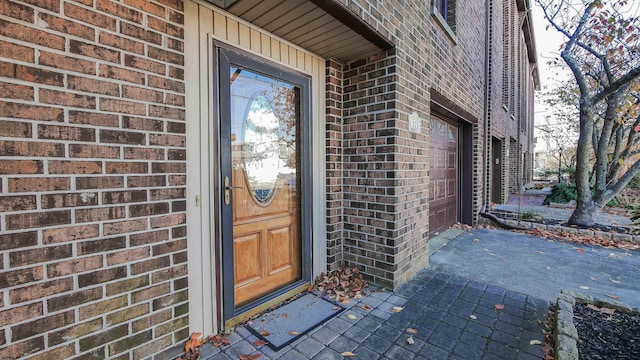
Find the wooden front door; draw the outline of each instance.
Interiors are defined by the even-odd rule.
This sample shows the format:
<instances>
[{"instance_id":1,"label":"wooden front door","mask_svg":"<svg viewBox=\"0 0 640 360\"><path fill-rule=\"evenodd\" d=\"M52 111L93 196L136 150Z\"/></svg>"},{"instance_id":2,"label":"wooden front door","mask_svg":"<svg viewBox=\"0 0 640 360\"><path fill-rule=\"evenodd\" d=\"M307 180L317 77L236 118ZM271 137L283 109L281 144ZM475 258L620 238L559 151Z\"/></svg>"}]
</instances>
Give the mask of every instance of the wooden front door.
<instances>
[{"instance_id":1,"label":"wooden front door","mask_svg":"<svg viewBox=\"0 0 640 360\"><path fill-rule=\"evenodd\" d=\"M286 72L272 65L259 62L233 51L218 49L220 121L220 180L222 215L222 245L224 312L227 320L304 281L309 238L308 229L308 191L310 184L307 156L309 126L309 80L302 75Z\"/></svg>"}]
</instances>

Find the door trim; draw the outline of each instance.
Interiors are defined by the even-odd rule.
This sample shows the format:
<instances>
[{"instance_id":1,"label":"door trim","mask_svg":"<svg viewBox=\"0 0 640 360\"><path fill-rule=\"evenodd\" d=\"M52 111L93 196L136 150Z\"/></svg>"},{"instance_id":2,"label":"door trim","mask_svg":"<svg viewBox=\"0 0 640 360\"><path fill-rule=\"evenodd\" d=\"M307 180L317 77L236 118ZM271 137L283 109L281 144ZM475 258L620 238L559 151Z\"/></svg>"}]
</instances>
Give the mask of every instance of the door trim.
<instances>
[{"instance_id":1,"label":"door trim","mask_svg":"<svg viewBox=\"0 0 640 360\"><path fill-rule=\"evenodd\" d=\"M233 229L233 220L231 211L221 211L223 202L219 200L216 223L218 237L216 249L220 252L215 256L221 260L221 271L216 275L222 308L221 317L223 326L232 322L236 318L261 305L271 302L285 294L289 295L291 291L304 287L311 281L311 264L313 239L311 230L313 214L312 194L313 184L311 155L312 151L311 131L312 125L312 106L311 79L308 75L280 65L219 41L213 40L213 90L211 99L213 106L213 126L217 129L214 149L218 149L218 155L214 156L219 164L214 174L216 194L215 199L221 199L223 169L229 169L231 158L222 158L221 146L230 146L230 123L221 121L222 117L229 113L228 104L221 104L220 100L230 96L229 87L219 85L230 82L229 72L219 70L229 68L231 63L242 65L254 71L278 78L299 86L301 90L300 151L301 176L300 187L300 198L301 274L301 279L251 303L235 308L234 303L234 281L224 281L225 274L233 274L233 256L223 256L233 253L233 242L224 240L227 232Z\"/></svg>"}]
</instances>

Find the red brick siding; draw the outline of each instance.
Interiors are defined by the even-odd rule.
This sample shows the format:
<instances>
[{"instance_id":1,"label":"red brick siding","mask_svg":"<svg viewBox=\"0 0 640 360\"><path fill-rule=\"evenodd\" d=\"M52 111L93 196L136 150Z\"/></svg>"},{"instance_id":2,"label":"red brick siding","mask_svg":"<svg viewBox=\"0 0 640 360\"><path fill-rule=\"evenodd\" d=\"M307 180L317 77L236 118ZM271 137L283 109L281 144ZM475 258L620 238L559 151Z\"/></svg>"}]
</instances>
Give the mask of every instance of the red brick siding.
<instances>
[{"instance_id":1,"label":"red brick siding","mask_svg":"<svg viewBox=\"0 0 640 360\"><path fill-rule=\"evenodd\" d=\"M184 80L183 1L92 0L82 1L7 0L0 3L0 48L0 171L0 247L5 255L0 267L0 358L55 358L88 357L130 359L146 357L178 343L188 336L186 277Z\"/></svg>"}]
</instances>

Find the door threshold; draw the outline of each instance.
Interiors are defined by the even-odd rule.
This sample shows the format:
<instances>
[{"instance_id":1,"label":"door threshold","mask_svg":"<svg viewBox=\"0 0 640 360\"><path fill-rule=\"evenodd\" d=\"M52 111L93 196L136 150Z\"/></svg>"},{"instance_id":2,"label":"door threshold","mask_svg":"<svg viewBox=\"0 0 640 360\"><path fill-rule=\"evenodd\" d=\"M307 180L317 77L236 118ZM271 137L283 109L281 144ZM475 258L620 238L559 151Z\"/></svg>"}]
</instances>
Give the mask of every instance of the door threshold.
<instances>
[{"instance_id":1,"label":"door threshold","mask_svg":"<svg viewBox=\"0 0 640 360\"><path fill-rule=\"evenodd\" d=\"M276 305L304 291L309 287L310 283L307 282L282 294L272 299L258 305L224 322L224 329L226 330L231 328L238 324L243 322L275 305Z\"/></svg>"}]
</instances>

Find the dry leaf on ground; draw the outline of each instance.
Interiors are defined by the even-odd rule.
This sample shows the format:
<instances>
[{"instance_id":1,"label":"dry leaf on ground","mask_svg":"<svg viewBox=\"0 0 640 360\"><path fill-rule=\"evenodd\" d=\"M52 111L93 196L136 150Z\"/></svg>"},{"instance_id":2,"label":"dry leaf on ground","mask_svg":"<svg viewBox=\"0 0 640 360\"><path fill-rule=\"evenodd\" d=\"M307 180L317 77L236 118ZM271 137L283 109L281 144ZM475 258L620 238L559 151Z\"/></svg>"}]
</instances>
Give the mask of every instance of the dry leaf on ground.
<instances>
[{"instance_id":1,"label":"dry leaf on ground","mask_svg":"<svg viewBox=\"0 0 640 360\"><path fill-rule=\"evenodd\" d=\"M413 334L417 334L418 332L419 331L413 328L408 328L405 330L409 333Z\"/></svg>"},{"instance_id":2,"label":"dry leaf on ground","mask_svg":"<svg viewBox=\"0 0 640 360\"><path fill-rule=\"evenodd\" d=\"M531 340L530 343L530 345L540 345L543 343L539 340Z\"/></svg>"},{"instance_id":3,"label":"dry leaf on ground","mask_svg":"<svg viewBox=\"0 0 640 360\"><path fill-rule=\"evenodd\" d=\"M504 305L502 304L495 304L495 306L494 306L496 310L502 310L504 309Z\"/></svg>"},{"instance_id":4,"label":"dry leaf on ground","mask_svg":"<svg viewBox=\"0 0 640 360\"><path fill-rule=\"evenodd\" d=\"M257 346L255 347L260 347L265 345L267 343L263 340L257 340L253 342L253 345Z\"/></svg>"},{"instance_id":5,"label":"dry leaf on ground","mask_svg":"<svg viewBox=\"0 0 640 360\"><path fill-rule=\"evenodd\" d=\"M403 309L403 307L398 306L394 306L391 311L392 312L397 313L402 311Z\"/></svg>"},{"instance_id":6,"label":"dry leaf on ground","mask_svg":"<svg viewBox=\"0 0 640 360\"><path fill-rule=\"evenodd\" d=\"M294 335L299 335L299 332L298 332L294 330L291 331L287 334L292 335L296 336Z\"/></svg>"},{"instance_id":7,"label":"dry leaf on ground","mask_svg":"<svg viewBox=\"0 0 640 360\"><path fill-rule=\"evenodd\" d=\"M262 355L263 354L257 353L253 354L243 354L239 356L239 360L255 360L259 359Z\"/></svg>"},{"instance_id":8,"label":"dry leaf on ground","mask_svg":"<svg viewBox=\"0 0 640 360\"><path fill-rule=\"evenodd\" d=\"M357 316L352 314L347 314L346 317L351 320L356 320L357 318Z\"/></svg>"},{"instance_id":9,"label":"dry leaf on ground","mask_svg":"<svg viewBox=\"0 0 640 360\"><path fill-rule=\"evenodd\" d=\"M267 336L272 335L265 329L263 329L259 334L263 336Z\"/></svg>"},{"instance_id":10,"label":"dry leaf on ground","mask_svg":"<svg viewBox=\"0 0 640 360\"><path fill-rule=\"evenodd\" d=\"M346 357L354 357L357 355L349 351L346 351L341 353L341 356Z\"/></svg>"}]
</instances>

